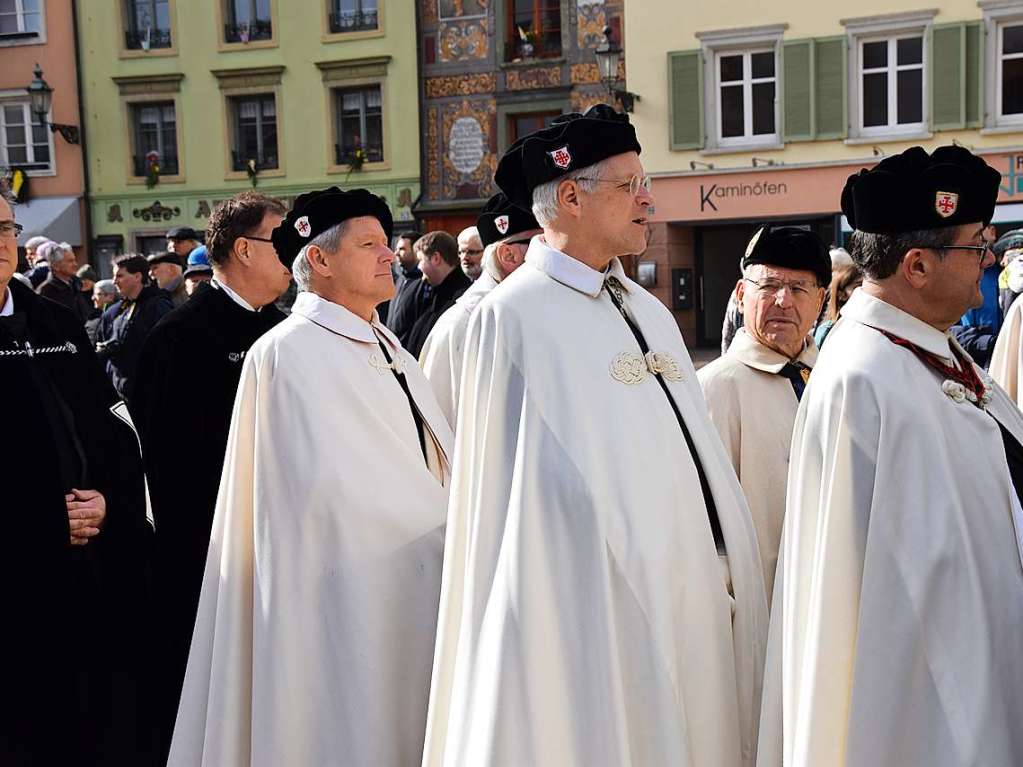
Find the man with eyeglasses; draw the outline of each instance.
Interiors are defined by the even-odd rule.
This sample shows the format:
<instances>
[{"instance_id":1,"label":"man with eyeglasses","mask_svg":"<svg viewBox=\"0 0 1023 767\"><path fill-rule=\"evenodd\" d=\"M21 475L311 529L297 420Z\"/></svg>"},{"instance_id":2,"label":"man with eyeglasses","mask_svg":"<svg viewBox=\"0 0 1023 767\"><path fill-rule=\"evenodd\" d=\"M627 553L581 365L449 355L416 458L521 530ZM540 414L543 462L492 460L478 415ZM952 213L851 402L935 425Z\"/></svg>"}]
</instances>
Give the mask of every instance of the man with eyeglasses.
<instances>
[{"instance_id":1,"label":"man with eyeglasses","mask_svg":"<svg viewBox=\"0 0 1023 767\"><path fill-rule=\"evenodd\" d=\"M0 581L3 585L4 627L0 634L0 653L7 661L0 693L0 763L14 767L33 765L125 765L146 763L134 726L140 705L138 676L146 640L139 612L146 603L144 556L148 539L141 458L127 412L100 368L81 321L66 308L41 297L16 279L18 226L9 200L0 196L0 400L3 404L0 437L4 444L0 475L6 543L0 562Z\"/></svg>"},{"instance_id":2,"label":"man with eyeglasses","mask_svg":"<svg viewBox=\"0 0 1023 767\"><path fill-rule=\"evenodd\" d=\"M714 429L676 321L662 303L627 276L619 257L644 251L652 198L634 127L606 104L582 114L562 115L552 125L517 141L500 160L495 181L513 204L531 210L544 231L529 242L524 264L481 300L468 323L458 407L456 442L425 767L448 765L560 767L567 765L690 765L694 767L748 767L753 764L767 605L754 528L733 470Z\"/></svg>"},{"instance_id":3,"label":"man with eyeglasses","mask_svg":"<svg viewBox=\"0 0 1023 767\"><path fill-rule=\"evenodd\" d=\"M171 736L195 618L233 406L245 355L254 342L286 317L273 303L287 290L292 275L278 258L269 236L288 211L278 200L255 192L244 192L218 204L209 218L207 255L213 270L212 288L197 293L158 323L146 340L138 367L132 408L140 433L156 527L154 577L157 588L158 647L155 712L161 758L165 759Z\"/></svg>"},{"instance_id":4,"label":"man with eyeglasses","mask_svg":"<svg viewBox=\"0 0 1023 767\"><path fill-rule=\"evenodd\" d=\"M827 247L815 233L796 227L773 227L768 225L755 232L741 261L742 276L735 290L745 321L725 354L698 372L712 421L721 437L747 499L756 529L769 603L773 586L784 511L791 434L797 408L818 355L811 331L821 311L833 268Z\"/></svg>"},{"instance_id":5,"label":"man with eyeglasses","mask_svg":"<svg viewBox=\"0 0 1023 767\"><path fill-rule=\"evenodd\" d=\"M862 767L899 764L938 767L1023 764L1023 511L1023 414L946 332L966 310L982 305L981 277L994 258L982 232L992 216L1001 178L999 172L961 146L943 146L930 153L917 146L850 177L841 197L842 211L854 228L850 253L864 274L863 286L852 295L820 355L798 412L793 436L785 526L773 612L768 678L759 765Z\"/></svg>"},{"instance_id":6,"label":"man with eyeglasses","mask_svg":"<svg viewBox=\"0 0 1023 767\"><path fill-rule=\"evenodd\" d=\"M427 338L420 355L420 362L449 423L454 430L466 332L471 313L484 297L524 263L525 253L531 238L542 231L532 213L512 204L502 192L489 199L474 228L483 249L482 274L464 294L440 317Z\"/></svg>"},{"instance_id":7,"label":"man with eyeglasses","mask_svg":"<svg viewBox=\"0 0 1023 767\"><path fill-rule=\"evenodd\" d=\"M462 230L457 237L458 253L461 268L463 272L470 280L475 281L479 279L483 271L482 260L484 248L477 225Z\"/></svg>"}]
</instances>

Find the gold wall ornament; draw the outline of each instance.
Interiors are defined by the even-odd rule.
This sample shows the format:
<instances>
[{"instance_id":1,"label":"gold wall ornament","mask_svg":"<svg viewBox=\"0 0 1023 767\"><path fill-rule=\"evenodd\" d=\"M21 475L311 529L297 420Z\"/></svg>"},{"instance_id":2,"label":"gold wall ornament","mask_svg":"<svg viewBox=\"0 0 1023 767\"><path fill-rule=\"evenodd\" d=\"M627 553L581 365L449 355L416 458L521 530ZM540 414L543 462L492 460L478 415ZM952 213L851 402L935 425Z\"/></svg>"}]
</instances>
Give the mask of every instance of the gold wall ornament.
<instances>
[{"instance_id":1,"label":"gold wall ornament","mask_svg":"<svg viewBox=\"0 0 1023 767\"><path fill-rule=\"evenodd\" d=\"M645 355L645 359L648 370L653 374L659 374L667 381L679 381L683 378L680 367L675 359L670 353L664 352L656 352L650 351Z\"/></svg>"},{"instance_id":2,"label":"gold wall ornament","mask_svg":"<svg viewBox=\"0 0 1023 767\"><path fill-rule=\"evenodd\" d=\"M648 374L648 367L643 357L633 352L621 352L611 362L609 371L613 379L628 385L635 385L642 382Z\"/></svg>"}]
</instances>

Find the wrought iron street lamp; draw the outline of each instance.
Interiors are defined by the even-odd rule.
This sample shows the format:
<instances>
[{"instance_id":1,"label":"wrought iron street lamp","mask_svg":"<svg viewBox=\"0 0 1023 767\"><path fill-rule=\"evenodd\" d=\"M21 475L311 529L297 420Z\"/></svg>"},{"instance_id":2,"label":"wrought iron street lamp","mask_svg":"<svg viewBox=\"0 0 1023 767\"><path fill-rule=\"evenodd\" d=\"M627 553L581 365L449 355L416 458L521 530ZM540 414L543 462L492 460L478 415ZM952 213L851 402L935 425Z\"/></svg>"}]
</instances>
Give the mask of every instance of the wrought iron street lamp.
<instances>
[{"instance_id":1,"label":"wrought iron street lamp","mask_svg":"<svg viewBox=\"0 0 1023 767\"><path fill-rule=\"evenodd\" d=\"M32 111L36 116L40 124L50 127L51 132L58 132L70 144L74 145L79 144L80 134L78 126L52 123L47 120L52 103L53 90L43 78L43 74L40 66L37 62L34 69L34 77L28 88Z\"/></svg>"},{"instance_id":2,"label":"wrought iron street lamp","mask_svg":"<svg viewBox=\"0 0 1023 767\"><path fill-rule=\"evenodd\" d=\"M618 80L618 70L622 54L622 48L613 40L611 26L606 26L603 31L604 39L595 50L595 56L601 81L605 83L612 98L620 101L625 112L632 112L636 101L640 101L640 96L623 89L618 89L614 87Z\"/></svg>"}]
</instances>

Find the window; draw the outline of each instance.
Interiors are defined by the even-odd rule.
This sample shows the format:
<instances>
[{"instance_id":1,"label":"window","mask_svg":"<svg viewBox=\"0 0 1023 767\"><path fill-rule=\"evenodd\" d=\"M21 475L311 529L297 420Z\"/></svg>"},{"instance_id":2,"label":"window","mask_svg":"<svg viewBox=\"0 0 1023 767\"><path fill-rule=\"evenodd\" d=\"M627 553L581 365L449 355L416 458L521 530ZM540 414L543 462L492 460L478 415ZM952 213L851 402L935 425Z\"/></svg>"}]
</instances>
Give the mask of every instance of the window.
<instances>
[{"instance_id":1,"label":"window","mask_svg":"<svg viewBox=\"0 0 1023 767\"><path fill-rule=\"evenodd\" d=\"M506 0L508 13L508 32L506 46L506 60L510 61L522 59L556 57L561 55L561 15L560 0Z\"/></svg>"},{"instance_id":2,"label":"window","mask_svg":"<svg viewBox=\"0 0 1023 767\"><path fill-rule=\"evenodd\" d=\"M379 84L360 88L335 90L336 124L335 162L339 165L350 164L357 149L363 149L365 162L382 162L384 158L382 108L381 90Z\"/></svg>"},{"instance_id":3,"label":"window","mask_svg":"<svg viewBox=\"0 0 1023 767\"><path fill-rule=\"evenodd\" d=\"M147 157L154 153L162 175L175 175L179 173L178 160L175 107L174 102L145 102L131 106L133 131L133 176L146 177L149 164Z\"/></svg>"},{"instance_id":4,"label":"window","mask_svg":"<svg viewBox=\"0 0 1023 767\"><path fill-rule=\"evenodd\" d=\"M998 31L997 97L998 101L998 116L1006 118L1014 118L1023 122L1023 25L1015 24L1001 26Z\"/></svg>"},{"instance_id":5,"label":"window","mask_svg":"<svg viewBox=\"0 0 1023 767\"><path fill-rule=\"evenodd\" d=\"M34 36L41 34L40 0L0 0L0 36Z\"/></svg>"},{"instance_id":6,"label":"window","mask_svg":"<svg viewBox=\"0 0 1023 767\"><path fill-rule=\"evenodd\" d=\"M923 55L923 37L917 33L910 36L890 37L883 39L865 39L859 41L860 103L861 126L865 135L889 133L923 129L924 68Z\"/></svg>"},{"instance_id":7,"label":"window","mask_svg":"<svg viewBox=\"0 0 1023 767\"><path fill-rule=\"evenodd\" d=\"M741 52L721 52L716 55L718 135L718 143L723 146L763 141L772 143L777 140L776 117L776 54L773 48Z\"/></svg>"},{"instance_id":8,"label":"window","mask_svg":"<svg viewBox=\"0 0 1023 767\"><path fill-rule=\"evenodd\" d=\"M268 40L272 38L272 27L270 7L271 0L227 0L227 10L225 28L225 42L230 43L247 43L251 41Z\"/></svg>"},{"instance_id":9,"label":"window","mask_svg":"<svg viewBox=\"0 0 1023 767\"><path fill-rule=\"evenodd\" d=\"M374 30L378 29L378 9L377 0L330 0L331 5L330 16L330 33L342 33Z\"/></svg>"},{"instance_id":10,"label":"window","mask_svg":"<svg viewBox=\"0 0 1023 767\"><path fill-rule=\"evenodd\" d=\"M270 94L257 96L235 97L230 99L234 131L234 148L232 152L232 171L243 171L247 169L249 160L256 160L257 169L278 169L278 152L275 95Z\"/></svg>"},{"instance_id":11,"label":"window","mask_svg":"<svg viewBox=\"0 0 1023 767\"><path fill-rule=\"evenodd\" d=\"M52 155L51 136L46 126L40 123L37 116L32 113L29 102L21 103L5 103L0 110L0 165L19 167L25 170L51 170L51 159Z\"/></svg>"},{"instance_id":12,"label":"window","mask_svg":"<svg viewBox=\"0 0 1023 767\"><path fill-rule=\"evenodd\" d=\"M550 126L553 119L561 114L561 111L545 111L539 112L512 114L508 115L508 144L513 143L519 139L536 131Z\"/></svg>"},{"instance_id":13,"label":"window","mask_svg":"<svg viewBox=\"0 0 1023 767\"><path fill-rule=\"evenodd\" d=\"M126 13L125 48L131 50L149 50L155 48L171 48L171 34L169 0L127 0Z\"/></svg>"}]
</instances>

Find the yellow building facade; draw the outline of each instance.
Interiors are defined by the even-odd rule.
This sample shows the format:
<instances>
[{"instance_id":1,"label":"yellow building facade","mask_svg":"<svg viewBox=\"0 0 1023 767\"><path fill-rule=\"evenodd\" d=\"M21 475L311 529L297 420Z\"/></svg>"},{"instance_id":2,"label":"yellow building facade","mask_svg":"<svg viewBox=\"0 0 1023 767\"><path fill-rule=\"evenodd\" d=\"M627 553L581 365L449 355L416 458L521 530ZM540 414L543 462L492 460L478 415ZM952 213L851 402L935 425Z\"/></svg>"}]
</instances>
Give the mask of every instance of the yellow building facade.
<instances>
[{"instance_id":1,"label":"yellow building facade","mask_svg":"<svg viewBox=\"0 0 1023 767\"><path fill-rule=\"evenodd\" d=\"M739 274L738 262L753 231L765 221L786 222L811 228L832 244L843 244L850 230L840 213L840 196L846 177L910 146L935 147L955 141L980 154L1004 176L995 220L1000 232L1023 223L1023 0L957 0L940 4L871 0L858 3L739 0L687 4L683 12L666 0L645 0L625 5L629 77L641 97L632 116L642 144L644 168L654 177L655 211L649 248L644 257L646 283L674 312L690 344L713 345L719 341L723 311Z\"/></svg>"}]
</instances>

